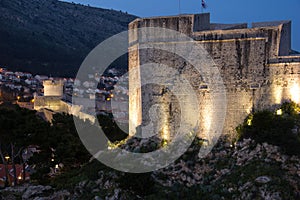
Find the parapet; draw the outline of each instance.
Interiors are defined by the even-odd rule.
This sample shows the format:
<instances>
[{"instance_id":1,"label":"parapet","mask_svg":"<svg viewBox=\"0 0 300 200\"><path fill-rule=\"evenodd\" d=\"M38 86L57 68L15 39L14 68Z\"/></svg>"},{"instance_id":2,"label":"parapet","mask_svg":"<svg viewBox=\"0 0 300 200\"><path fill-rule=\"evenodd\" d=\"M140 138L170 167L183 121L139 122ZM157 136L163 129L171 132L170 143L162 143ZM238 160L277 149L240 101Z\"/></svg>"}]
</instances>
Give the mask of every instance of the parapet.
<instances>
[{"instance_id":1,"label":"parapet","mask_svg":"<svg viewBox=\"0 0 300 200\"><path fill-rule=\"evenodd\" d=\"M246 23L230 24L223 24L215 23L211 23L210 26L210 30L227 30L240 29L244 29L248 28L248 24Z\"/></svg>"},{"instance_id":2,"label":"parapet","mask_svg":"<svg viewBox=\"0 0 300 200\"><path fill-rule=\"evenodd\" d=\"M276 21L262 22L253 22L252 24L252 28L259 28L266 27L275 26L279 26L285 24L289 24L292 22L289 20L284 20L280 21Z\"/></svg>"},{"instance_id":3,"label":"parapet","mask_svg":"<svg viewBox=\"0 0 300 200\"><path fill-rule=\"evenodd\" d=\"M281 56L286 56L290 54L291 52L291 21L289 20L285 20L287 21L278 21L264 22L260 22L252 23L252 27L255 28L273 27L278 29L279 34L280 38L279 49L278 55Z\"/></svg>"},{"instance_id":4,"label":"parapet","mask_svg":"<svg viewBox=\"0 0 300 200\"><path fill-rule=\"evenodd\" d=\"M184 34L192 38L197 41L219 41L221 42L227 40L246 40L265 39L269 58L272 58L280 56L287 56L291 54L291 21L282 21L264 22L252 23L252 28L248 28L247 23L229 24L210 23L210 13L203 13L201 14L187 14L175 16L169 16L137 19L129 24L129 30L132 30L145 27L160 27L174 30ZM138 42L142 43L144 38L143 34L135 32L129 35L129 41L131 45Z\"/></svg>"}]
</instances>

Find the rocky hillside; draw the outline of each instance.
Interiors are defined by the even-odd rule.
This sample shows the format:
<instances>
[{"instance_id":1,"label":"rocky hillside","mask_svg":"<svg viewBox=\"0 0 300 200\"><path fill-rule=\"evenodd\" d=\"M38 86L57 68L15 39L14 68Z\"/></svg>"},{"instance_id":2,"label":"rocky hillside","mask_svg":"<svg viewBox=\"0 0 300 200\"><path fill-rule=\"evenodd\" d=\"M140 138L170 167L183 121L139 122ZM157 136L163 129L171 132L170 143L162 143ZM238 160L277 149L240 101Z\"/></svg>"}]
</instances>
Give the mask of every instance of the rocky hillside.
<instances>
[{"instance_id":1,"label":"rocky hillside","mask_svg":"<svg viewBox=\"0 0 300 200\"><path fill-rule=\"evenodd\" d=\"M30 185L26 185L14 188L7 188L1 191L0 194L3 199L14 199L21 198L25 200L34 199L45 199L49 200L60 199L105 199L110 200L125 199L238 199L300 199L300 161L299 157L282 154L277 146L266 144L268 143L258 144L249 138L239 142L234 146L224 141L220 141L211 153L203 160L198 157L199 147L199 141L196 141L180 159L167 168L146 174L125 174L106 168L97 162L91 163L82 170L75 173L70 173L68 178L64 176L52 186ZM131 144L134 146L138 145L139 141L135 141ZM147 142L143 142L144 147L148 147ZM75 180L80 182L74 183Z\"/></svg>"},{"instance_id":2,"label":"rocky hillside","mask_svg":"<svg viewBox=\"0 0 300 200\"><path fill-rule=\"evenodd\" d=\"M98 44L105 39L119 32L126 30L129 22L137 17L118 11L90 7L72 3L68 3L55 0L0 0L0 65L12 67L15 70L29 71L35 73L40 73L48 75L73 76L87 54Z\"/></svg>"}]
</instances>

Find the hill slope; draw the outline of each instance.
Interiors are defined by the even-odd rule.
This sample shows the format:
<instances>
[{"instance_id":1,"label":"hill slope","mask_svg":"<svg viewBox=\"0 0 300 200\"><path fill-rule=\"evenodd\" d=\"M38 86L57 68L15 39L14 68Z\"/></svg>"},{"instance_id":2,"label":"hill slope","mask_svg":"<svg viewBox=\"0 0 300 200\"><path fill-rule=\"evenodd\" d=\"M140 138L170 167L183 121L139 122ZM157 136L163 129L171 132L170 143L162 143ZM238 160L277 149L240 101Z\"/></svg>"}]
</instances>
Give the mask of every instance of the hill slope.
<instances>
[{"instance_id":1,"label":"hill slope","mask_svg":"<svg viewBox=\"0 0 300 200\"><path fill-rule=\"evenodd\" d=\"M129 22L137 17L118 11L90 7L77 4L62 2L55 0L0 0L0 65L7 65L17 70L29 71L34 73L38 73L65 76L74 76L77 70L84 58L95 46L108 37L120 32L126 30Z\"/></svg>"}]
</instances>

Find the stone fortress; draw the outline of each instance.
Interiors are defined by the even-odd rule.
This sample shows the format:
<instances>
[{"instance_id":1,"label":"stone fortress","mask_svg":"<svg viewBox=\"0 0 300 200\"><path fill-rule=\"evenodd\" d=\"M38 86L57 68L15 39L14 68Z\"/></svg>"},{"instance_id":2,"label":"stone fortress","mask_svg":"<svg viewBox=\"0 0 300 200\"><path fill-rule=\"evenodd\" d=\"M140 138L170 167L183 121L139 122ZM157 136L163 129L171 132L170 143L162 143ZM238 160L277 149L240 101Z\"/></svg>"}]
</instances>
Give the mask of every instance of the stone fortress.
<instances>
[{"instance_id":1,"label":"stone fortress","mask_svg":"<svg viewBox=\"0 0 300 200\"><path fill-rule=\"evenodd\" d=\"M202 44L211 57L217 65L226 89L227 103L227 108L223 134L234 135L236 127L243 122L247 115L253 111L265 109L274 108L286 100L291 100L300 104L300 55L291 49L291 21L280 21L253 23L250 29L246 23L238 24L220 24L210 23L210 13L136 19L129 24L129 30L134 32L129 34L129 70L136 69L140 66L149 62L157 62L174 68L187 76L200 100L199 127L197 131L198 136L205 138L211 124L217 123L211 113L215 112L214 105L203 103L209 97L210 89L201 79L201 75L192 70L192 66L186 63L182 59L168 53L151 50L139 50L142 41L143 35L139 35L135 30L145 27L160 27L174 30L185 34L194 39L195 43ZM151 121L148 113L151 106L155 104L164 104L157 115L168 119L160 119L165 122L159 128L161 136L166 139L170 139L176 130L180 113L179 105L176 98L172 98L172 94L164 91L163 86L145 86L140 90L134 91L130 89L132 84L141 84L141 77L140 73L129 74L129 104L130 134L134 134L137 129L146 125ZM170 42L178 42L175 40Z\"/></svg>"},{"instance_id":2,"label":"stone fortress","mask_svg":"<svg viewBox=\"0 0 300 200\"><path fill-rule=\"evenodd\" d=\"M43 81L44 91L44 96L38 96L36 95L34 99L34 109L37 110L43 109L45 108L50 110L57 111L67 112L68 108L67 104L60 100L63 98L63 90L64 82L61 80L45 80Z\"/></svg>"},{"instance_id":3,"label":"stone fortress","mask_svg":"<svg viewBox=\"0 0 300 200\"><path fill-rule=\"evenodd\" d=\"M43 96L41 96L35 95L34 100L34 110L36 110L43 113L45 117L46 120L51 122L53 117L53 114L58 113L64 113L73 115L83 120L88 120L92 122L95 122L95 117L82 111L82 105L77 105L69 103L64 100L64 81L62 80L54 80L48 79L50 80L44 80L43 83L44 88L44 92Z\"/></svg>"}]
</instances>

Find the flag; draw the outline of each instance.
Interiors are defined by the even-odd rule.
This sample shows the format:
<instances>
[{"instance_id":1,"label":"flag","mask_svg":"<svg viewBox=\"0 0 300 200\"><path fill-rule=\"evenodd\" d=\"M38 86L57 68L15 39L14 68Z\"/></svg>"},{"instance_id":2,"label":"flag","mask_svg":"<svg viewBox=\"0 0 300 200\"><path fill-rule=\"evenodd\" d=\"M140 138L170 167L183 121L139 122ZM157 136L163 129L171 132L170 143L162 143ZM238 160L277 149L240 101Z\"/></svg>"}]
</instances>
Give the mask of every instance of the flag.
<instances>
[{"instance_id":1,"label":"flag","mask_svg":"<svg viewBox=\"0 0 300 200\"><path fill-rule=\"evenodd\" d=\"M207 7L207 6L204 0L202 0L202 3L201 4L203 9L206 9Z\"/></svg>"}]
</instances>

